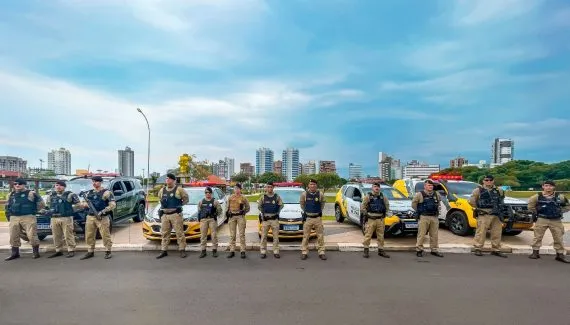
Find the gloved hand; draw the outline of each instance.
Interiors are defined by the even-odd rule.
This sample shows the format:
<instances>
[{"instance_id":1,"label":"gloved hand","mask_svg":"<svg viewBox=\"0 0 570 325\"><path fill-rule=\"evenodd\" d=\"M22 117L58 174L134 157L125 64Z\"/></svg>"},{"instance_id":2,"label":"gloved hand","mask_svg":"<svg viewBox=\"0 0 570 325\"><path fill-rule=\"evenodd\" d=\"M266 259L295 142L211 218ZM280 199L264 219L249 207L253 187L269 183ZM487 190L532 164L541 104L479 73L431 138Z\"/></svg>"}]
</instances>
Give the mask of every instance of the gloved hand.
<instances>
[{"instance_id":1,"label":"gloved hand","mask_svg":"<svg viewBox=\"0 0 570 325\"><path fill-rule=\"evenodd\" d=\"M245 211L243 210L241 210L239 211L240 215L244 215L245 217Z\"/></svg>"},{"instance_id":2,"label":"gloved hand","mask_svg":"<svg viewBox=\"0 0 570 325\"><path fill-rule=\"evenodd\" d=\"M538 215L535 213L533 213L532 216L532 220L533 222L537 222L538 218Z\"/></svg>"},{"instance_id":3,"label":"gloved hand","mask_svg":"<svg viewBox=\"0 0 570 325\"><path fill-rule=\"evenodd\" d=\"M96 219L100 221L102 220L103 216L103 212L101 211L102 212L98 212L96 216Z\"/></svg>"}]
</instances>

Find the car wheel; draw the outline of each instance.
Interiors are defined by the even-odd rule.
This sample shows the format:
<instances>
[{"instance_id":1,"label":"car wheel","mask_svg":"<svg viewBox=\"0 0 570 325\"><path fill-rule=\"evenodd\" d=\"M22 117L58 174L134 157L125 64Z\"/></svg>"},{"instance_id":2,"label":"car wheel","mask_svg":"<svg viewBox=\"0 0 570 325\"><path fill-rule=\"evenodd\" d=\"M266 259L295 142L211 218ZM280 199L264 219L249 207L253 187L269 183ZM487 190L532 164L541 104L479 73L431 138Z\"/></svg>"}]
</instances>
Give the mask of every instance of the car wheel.
<instances>
[{"instance_id":1,"label":"car wheel","mask_svg":"<svg viewBox=\"0 0 570 325\"><path fill-rule=\"evenodd\" d=\"M40 234L39 236L38 234L38 238L41 242L42 241L47 237L47 234Z\"/></svg>"},{"instance_id":2,"label":"car wheel","mask_svg":"<svg viewBox=\"0 0 570 325\"><path fill-rule=\"evenodd\" d=\"M461 236L466 236L472 234L472 229L469 225L467 220L467 216L462 212L458 211L454 211L448 216L446 224L451 232L456 235Z\"/></svg>"},{"instance_id":3,"label":"car wheel","mask_svg":"<svg viewBox=\"0 0 570 325\"><path fill-rule=\"evenodd\" d=\"M335 218L338 223L343 223L345 219L339 206L337 204L335 207Z\"/></svg>"},{"instance_id":4,"label":"car wheel","mask_svg":"<svg viewBox=\"0 0 570 325\"><path fill-rule=\"evenodd\" d=\"M145 207L143 203L140 203L137 207L136 209L137 213L135 217L133 217L133 221L139 223L137 222L141 222L144 220L145 212Z\"/></svg>"},{"instance_id":5,"label":"car wheel","mask_svg":"<svg viewBox=\"0 0 570 325\"><path fill-rule=\"evenodd\" d=\"M508 236L514 236L518 235L522 233L522 230L511 230L509 231L505 231L504 230L503 235Z\"/></svg>"}]
</instances>

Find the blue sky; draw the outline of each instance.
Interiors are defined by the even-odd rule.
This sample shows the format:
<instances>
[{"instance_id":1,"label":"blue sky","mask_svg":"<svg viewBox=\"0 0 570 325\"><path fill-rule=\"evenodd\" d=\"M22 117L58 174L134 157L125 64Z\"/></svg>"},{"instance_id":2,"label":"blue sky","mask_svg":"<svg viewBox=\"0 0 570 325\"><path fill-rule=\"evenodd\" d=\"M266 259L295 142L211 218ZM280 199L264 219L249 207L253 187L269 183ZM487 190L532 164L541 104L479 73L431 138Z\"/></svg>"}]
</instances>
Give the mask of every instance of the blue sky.
<instances>
[{"instance_id":1,"label":"blue sky","mask_svg":"<svg viewBox=\"0 0 570 325\"><path fill-rule=\"evenodd\" d=\"M491 144L495 137L511 137L515 142L515 158L554 162L570 158L568 103L570 99L570 5L567 1L495 0L482 1L342 0L217 0L127 1L33 0L7 2L0 13L0 108L0 155L15 155L27 159L30 166L38 166L40 158L47 160L47 151L64 146L72 151L72 168L117 169L117 150L129 146L135 150L135 167L139 175L146 166L146 124L135 108L141 107L152 123L151 170L161 172L176 165L178 155L187 152L212 161L228 156L239 162L254 162L257 147L270 147L279 155L288 146L299 147L301 160L335 160L344 177L350 162L362 164L366 173L376 175L379 150L406 161L416 159L448 167L449 160L459 154L472 161L489 160Z\"/></svg>"}]
</instances>

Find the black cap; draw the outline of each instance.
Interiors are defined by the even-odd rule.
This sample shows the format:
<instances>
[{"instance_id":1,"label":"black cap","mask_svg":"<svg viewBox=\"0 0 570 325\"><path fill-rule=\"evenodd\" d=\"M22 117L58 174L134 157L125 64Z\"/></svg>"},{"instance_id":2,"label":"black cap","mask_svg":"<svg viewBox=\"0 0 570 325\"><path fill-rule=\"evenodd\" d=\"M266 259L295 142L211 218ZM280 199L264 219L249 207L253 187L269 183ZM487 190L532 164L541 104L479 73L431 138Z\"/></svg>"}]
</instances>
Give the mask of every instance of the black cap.
<instances>
[{"instance_id":1,"label":"black cap","mask_svg":"<svg viewBox=\"0 0 570 325\"><path fill-rule=\"evenodd\" d=\"M92 181L101 182L103 181L103 178L100 176L93 176L92 179Z\"/></svg>"},{"instance_id":2,"label":"black cap","mask_svg":"<svg viewBox=\"0 0 570 325\"><path fill-rule=\"evenodd\" d=\"M483 178L486 179L494 180L494 176L490 175L487 175Z\"/></svg>"},{"instance_id":3,"label":"black cap","mask_svg":"<svg viewBox=\"0 0 570 325\"><path fill-rule=\"evenodd\" d=\"M312 178L309 180L309 183L313 183L318 184L317 180Z\"/></svg>"},{"instance_id":4,"label":"black cap","mask_svg":"<svg viewBox=\"0 0 570 325\"><path fill-rule=\"evenodd\" d=\"M380 183L379 182L375 182L371 185L375 186L379 186L380 188Z\"/></svg>"},{"instance_id":5,"label":"black cap","mask_svg":"<svg viewBox=\"0 0 570 325\"><path fill-rule=\"evenodd\" d=\"M66 183L64 181L60 180L58 181L56 181L55 184L58 185L65 187L66 187Z\"/></svg>"},{"instance_id":6,"label":"black cap","mask_svg":"<svg viewBox=\"0 0 570 325\"><path fill-rule=\"evenodd\" d=\"M234 186L240 189L242 189L242 185L239 183L238 183Z\"/></svg>"},{"instance_id":7,"label":"black cap","mask_svg":"<svg viewBox=\"0 0 570 325\"><path fill-rule=\"evenodd\" d=\"M428 179L423 182L426 184L436 185L435 184L435 182L433 181L434 180Z\"/></svg>"},{"instance_id":8,"label":"black cap","mask_svg":"<svg viewBox=\"0 0 570 325\"><path fill-rule=\"evenodd\" d=\"M206 187L205 192L212 193L213 192L211 187Z\"/></svg>"},{"instance_id":9,"label":"black cap","mask_svg":"<svg viewBox=\"0 0 570 325\"><path fill-rule=\"evenodd\" d=\"M545 181L544 181L543 185L548 185L555 186L555 182L551 180L547 180Z\"/></svg>"},{"instance_id":10,"label":"black cap","mask_svg":"<svg viewBox=\"0 0 570 325\"><path fill-rule=\"evenodd\" d=\"M273 186L274 183L271 181L266 184L266 185Z\"/></svg>"},{"instance_id":11,"label":"black cap","mask_svg":"<svg viewBox=\"0 0 570 325\"><path fill-rule=\"evenodd\" d=\"M25 185L27 184L27 181L25 179L21 178L17 178L14 182L14 184Z\"/></svg>"},{"instance_id":12,"label":"black cap","mask_svg":"<svg viewBox=\"0 0 570 325\"><path fill-rule=\"evenodd\" d=\"M167 178L174 180L176 180L176 176L172 173L169 173L165 176L167 176Z\"/></svg>"}]
</instances>

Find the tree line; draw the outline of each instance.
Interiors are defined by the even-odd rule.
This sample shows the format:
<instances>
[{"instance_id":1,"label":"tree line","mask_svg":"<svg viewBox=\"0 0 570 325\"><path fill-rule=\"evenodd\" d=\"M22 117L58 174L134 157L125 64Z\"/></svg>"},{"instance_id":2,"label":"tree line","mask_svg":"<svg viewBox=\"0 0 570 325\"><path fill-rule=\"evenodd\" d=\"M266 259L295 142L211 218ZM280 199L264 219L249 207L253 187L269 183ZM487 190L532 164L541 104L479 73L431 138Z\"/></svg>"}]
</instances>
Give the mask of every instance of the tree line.
<instances>
[{"instance_id":1,"label":"tree line","mask_svg":"<svg viewBox=\"0 0 570 325\"><path fill-rule=\"evenodd\" d=\"M347 183L347 180L342 178L335 173L321 173L309 175L304 174L297 176L294 180L294 182L302 183L303 188L307 188L310 179L316 179L319 187L326 191L343 185ZM248 176L247 174L241 173L232 176L231 180L235 182L244 183L250 182L260 184L266 184L270 182L285 182L286 178L282 175L271 172L263 173L265 174Z\"/></svg>"}]
</instances>

